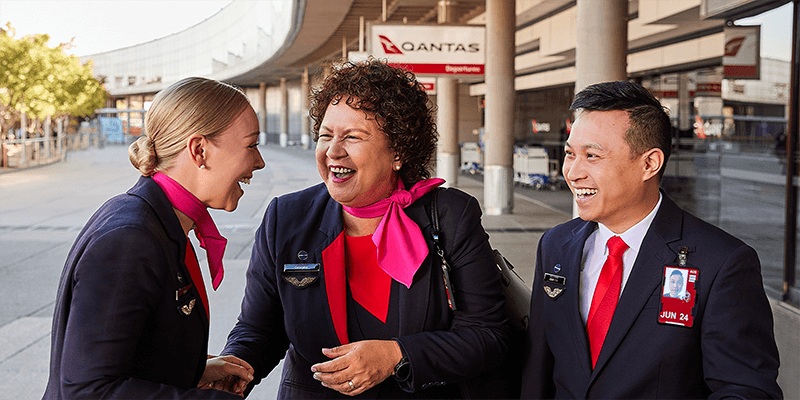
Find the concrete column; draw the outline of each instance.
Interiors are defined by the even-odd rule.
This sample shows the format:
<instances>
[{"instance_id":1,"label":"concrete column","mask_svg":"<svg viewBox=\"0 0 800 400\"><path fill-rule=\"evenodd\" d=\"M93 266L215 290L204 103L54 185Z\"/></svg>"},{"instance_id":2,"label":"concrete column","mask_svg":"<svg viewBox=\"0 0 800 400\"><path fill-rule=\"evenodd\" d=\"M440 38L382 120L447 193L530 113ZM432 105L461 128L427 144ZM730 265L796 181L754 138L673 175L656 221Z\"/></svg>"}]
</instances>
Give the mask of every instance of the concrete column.
<instances>
[{"instance_id":1,"label":"concrete column","mask_svg":"<svg viewBox=\"0 0 800 400\"><path fill-rule=\"evenodd\" d=\"M513 118L515 106L514 69L516 18L515 0L486 0L487 23L486 28L486 48L487 52L485 70L486 94L485 98L484 173L484 207L486 215L498 215L511 213L513 209Z\"/></svg>"},{"instance_id":2,"label":"concrete column","mask_svg":"<svg viewBox=\"0 0 800 400\"><path fill-rule=\"evenodd\" d=\"M64 132L64 121L66 117L63 116L57 119L57 140L56 149L58 156L61 160L65 160L65 155L63 146Z\"/></svg>"},{"instance_id":3,"label":"concrete column","mask_svg":"<svg viewBox=\"0 0 800 400\"><path fill-rule=\"evenodd\" d=\"M438 24L454 23L454 7L458 1L452 0L439 0L438 5Z\"/></svg>"},{"instance_id":4,"label":"concrete column","mask_svg":"<svg viewBox=\"0 0 800 400\"><path fill-rule=\"evenodd\" d=\"M594 83L627 79L628 7L628 0L577 0L577 25L578 29L576 49L576 74L575 93ZM573 198L573 216L577 217L579 212Z\"/></svg>"},{"instance_id":5,"label":"concrete column","mask_svg":"<svg viewBox=\"0 0 800 400\"><path fill-rule=\"evenodd\" d=\"M20 131L18 136L22 141L22 149L20 161L20 165L25 166L27 163L27 147L28 149L27 142L24 140L27 139L27 117L25 113L22 113L20 119Z\"/></svg>"},{"instance_id":6,"label":"concrete column","mask_svg":"<svg viewBox=\"0 0 800 400\"><path fill-rule=\"evenodd\" d=\"M578 31L576 49L576 93L591 84L607 81L623 80L627 79L627 38L628 0L577 0L577 23Z\"/></svg>"},{"instance_id":7,"label":"concrete column","mask_svg":"<svg viewBox=\"0 0 800 400\"><path fill-rule=\"evenodd\" d=\"M45 159L49 160L51 156L51 140L52 136L51 125L51 116L47 116L43 124L45 151Z\"/></svg>"},{"instance_id":8,"label":"concrete column","mask_svg":"<svg viewBox=\"0 0 800 400\"><path fill-rule=\"evenodd\" d=\"M437 78L436 86L437 112L437 126L439 134L439 140L437 150L436 175L446 181L445 186L458 186L459 161L460 155L458 137L458 101L459 91L457 79L451 77L443 76ZM453 22L453 11L456 1L452 0L440 0L438 4L438 24L447 24Z\"/></svg>"},{"instance_id":9,"label":"concrete column","mask_svg":"<svg viewBox=\"0 0 800 400\"><path fill-rule=\"evenodd\" d=\"M279 140L280 146L284 148L288 146L288 119L289 110L288 103L288 91L286 83L286 78L280 78L280 133Z\"/></svg>"},{"instance_id":10,"label":"concrete column","mask_svg":"<svg viewBox=\"0 0 800 400\"><path fill-rule=\"evenodd\" d=\"M125 130L124 134L128 136L132 135L131 129L131 125L130 121L131 117L131 113L129 112L125 112L126 118L126 123ZM125 108L129 110L131 109L131 97L129 96L125 98ZM99 144L100 139L98 135L97 139Z\"/></svg>"},{"instance_id":11,"label":"concrete column","mask_svg":"<svg viewBox=\"0 0 800 400\"><path fill-rule=\"evenodd\" d=\"M688 131L691 127L691 122L692 124L690 105L691 100L689 90L689 77L688 73L680 73L678 76L678 93L679 105L678 109L679 127L680 131Z\"/></svg>"},{"instance_id":12,"label":"concrete column","mask_svg":"<svg viewBox=\"0 0 800 400\"><path fill-rule=\"evenodd\" d=\"M310 145L310 122L309 111L310 105L309 103L310 89L308 69L306 68L303 73L301 78L300 95L300 118L301 144L303 149L308 149Z\"/></svg>"},{"instance_id":13,"label":"concrete column","mask_svg":"<svg viewBox=\"0 0 800 400\"><path fill-rule=\"evenodd\" d=\"M257 107L256 111L257 111L259 127L260 134L259 135L259 144L263 145L267 144L267 124L266 126L267 118L266 95L266 82L260 82L259 85L258 100L256 105Z\"/></svg>"},{"instance_id":14,"label":"concrete column","mask_svg":"<svg viewBox=\"0 0 800 400\"><path fill-rule=\"evenodd\" d=\"M360 16L359 19L359 52L363 52L365 51L364 46L365 48L365 20L364 16ZM306 75L307 73L307 68L305 71Z\"/></svg>"},{"instance_id":15,"label":"concrete column","mask_svg":"<svg viewBox=\"0 0 800 400\"><path fill-rule=\"evenodd\" d=\"M439 77L436 82L437 88L437 126L439 134L437 153L436 176L446 180L445 186L457 186L460 161L460 151L458 139L458 80L448 77Z\"/></svg>"}]
</instances>

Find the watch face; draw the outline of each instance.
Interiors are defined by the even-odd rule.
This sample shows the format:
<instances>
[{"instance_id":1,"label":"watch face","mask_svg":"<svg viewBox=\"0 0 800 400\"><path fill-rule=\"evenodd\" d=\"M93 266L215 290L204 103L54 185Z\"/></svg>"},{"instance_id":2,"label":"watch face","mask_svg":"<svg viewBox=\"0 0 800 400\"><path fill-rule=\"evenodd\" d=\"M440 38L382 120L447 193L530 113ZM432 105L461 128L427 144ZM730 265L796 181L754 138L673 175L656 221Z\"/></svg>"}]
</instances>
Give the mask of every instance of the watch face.
<instances>
[{"instance_id":1,"label":"watch face","mask_svg":"<svg viewBox=\"0 0 800 400\"><path fill-rule=\"evenodd\" d=\"M404 379L407 377L409 370L409 363L407 359L406 358L402 358L395 367L394 370L394 375L399 379Z\"/></svg>"}]
</instances>

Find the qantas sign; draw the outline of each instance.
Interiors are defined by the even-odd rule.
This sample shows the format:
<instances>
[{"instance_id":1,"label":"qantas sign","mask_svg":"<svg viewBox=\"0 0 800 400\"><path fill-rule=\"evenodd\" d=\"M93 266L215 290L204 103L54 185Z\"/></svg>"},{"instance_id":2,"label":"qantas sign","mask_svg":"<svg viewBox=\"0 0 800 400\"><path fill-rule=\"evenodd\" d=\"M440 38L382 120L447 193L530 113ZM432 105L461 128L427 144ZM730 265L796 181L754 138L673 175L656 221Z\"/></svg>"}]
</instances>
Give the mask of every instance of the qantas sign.
<instances>
[{"instance_id":1,"label":"qantas sign","mask_svg":"<svg viewBox=\"0 0 800 400\"><path fill-rule=\"evenodd\" d=\"M474 53L480 51L480 43L446 43L420 42L416 43L408 41L402 43L400 47L407 52L446 52L450 53L465 52ZM386 54L400 55L404 54L389 38L383 35L379 35L378 38Z\"/></svg>"},{"instance_id":2,"label":"qantas sign","mask_svg":"<svg viewBox=\"0 0 800 400\"><path fill-rule=\"evenodd\" d=\"M729 79L759 79L760 75L760 26L737 26L725 27L724 32L725 39L724 43L723 70L723 77Z\"/></svg>"},{"instance_id":3,"label":"qantas sign","mask_svg":"<svg viewBox=\"0 0 800 400\"><path fill-rule=\"evenodd\" d=\"M398 47L394 45L390 39L383 35L378 35L379 40L386 54L390 54L394 55L395 54L402 55L403 53Z\"/></svg>"},{"instance_id":4,"label":"qantas sign","mask_svg":"<svg viewBox=\"0 0 800 400\"><path fill-rule=\"evenodd\" d=\"M484 73L484 36L485 28L481 26L400 25L371 25L370 51L373 56L387 59L390 64L402 66L417 74L446 75L475 75Z\"/></svg>"}]
</instances>

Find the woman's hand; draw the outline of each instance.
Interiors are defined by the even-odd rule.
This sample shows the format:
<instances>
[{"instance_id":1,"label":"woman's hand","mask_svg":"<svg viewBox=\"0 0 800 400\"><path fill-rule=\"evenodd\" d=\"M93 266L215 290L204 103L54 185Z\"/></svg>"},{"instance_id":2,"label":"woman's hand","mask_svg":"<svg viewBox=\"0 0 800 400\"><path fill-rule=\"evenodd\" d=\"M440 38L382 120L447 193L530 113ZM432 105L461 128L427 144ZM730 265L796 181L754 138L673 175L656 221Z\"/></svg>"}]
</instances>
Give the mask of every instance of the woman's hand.
<instances>
[{"instance_id":1,"label":"woman's hand","mask_svg":"<svg viewBox=\"0 0 800 400\"><path fill-rule=\"evenodd\" d=\"M254 370L247 362L231 355L215 357L210 356L207 361L203 376L197 386L199 389L214 389L227 391L242 397L247 386L254 378L253 376Z\"/></svg>"},{"instance_id":2,"label":"woman's hand","mask_svg":"<svg viewBox=\"0 0 800 400\"><path fill-rule=\"evenodd\" d=\"M321 381L322 385L344 394L352 396L360 394L380 383L393 374L394 368L403 357L398 343L392 340L366 340L352 343L330 349L322 349L323 354L333 360L313 365L311 369L314 374L314 379Z\"/></svg>"}]
</instances>

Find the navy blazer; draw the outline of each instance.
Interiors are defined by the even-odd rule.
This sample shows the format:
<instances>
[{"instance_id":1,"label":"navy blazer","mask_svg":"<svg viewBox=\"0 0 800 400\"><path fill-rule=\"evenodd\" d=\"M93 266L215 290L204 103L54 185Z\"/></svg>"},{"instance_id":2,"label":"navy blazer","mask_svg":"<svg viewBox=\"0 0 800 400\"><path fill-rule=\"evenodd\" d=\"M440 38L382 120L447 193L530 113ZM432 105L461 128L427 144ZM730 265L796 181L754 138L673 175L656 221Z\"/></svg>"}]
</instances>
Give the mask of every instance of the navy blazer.
<instances>
[{"instance_id":1,"label":"navy blazer","mask_svg":"<svg viewBox=\"0 0 800 400\"><path fill-rule=\"evenodd\" d=\"M763 287L759 261L755 250L722 230L683 211L664 194L662 203L646 235L614 314L595 368L592 369L588 342L579 308L581 261L585 241L597 224L576 219L555 227L543 235L539 245L534 279L528 345L523 373L522 398L648 398L710 398L737 397L749 399L781 398L782 394L776 382L779 360L773 333L772 312ZM662 294L662 279L665 265L677 266L679 249L685 245L689 249L687 266L698 270L693 327L659 324L658 320ZM543 288L543 273L557 274L567 278L561 295L552 299Z\"/></svg>"},{"instance_id":2,"label":"navy blazer","mask_svg":"<svg viewBox=\"0 0 800 400\"><path fill-rule=\"evenodd\" d=\"M207 356L208 319L198 292L184 263L187 239L171 204L161 189L151 178L141 177L135 186L125 194L114 197L98 209L78 236L68 256L60 281L52 329L50 375L44 399L77 399L112 398L117 399L240 398L232 394L215 390L201 390L195 388L203 373ZM177 291L190 285L189 289L179 296Z\"/></svg>"},{"instance_id":3,"label":"navy blazer","mask_svg":"<svg viewBox=\"0 0 800 400\"><path fill-rule=\"evenodd\" d=\"M233 354L249 362L255 370L255 385L286 355L279 398L335 398L344 396L323 386L312 378L311 365L329 360L320 350L341 345L334 328L326 287L326 276L322 253L343 231L342 206L330 197L323 183L304 190L276 198L269 204L262 226L258 229L247 275L247 283L239 321L230 334L223 354ZM429 246L429 254L415 275L410 290L400 284L399 303L400 323L398 340L411 365L410 379L401 382L390 377L381 385L398 385L407 392L425 393L425 389L468 380L499 366L507 353L508 333L502 308L504 301L488 238L480 223L481 212L476 200L463 192L453 189L439 189L439 214L447 258L453 269L451 275L458 311L454 313L449 310L438 257L433 249L429 214L430 192L404 209L406 213L421 229ZM284 264L320 264L320 270L301 274L284 274ZM378 390L374 387L359 397L376 397ZM302 287L291 284L292 278L307 279Z\"/></svg>"}]
</instances>

